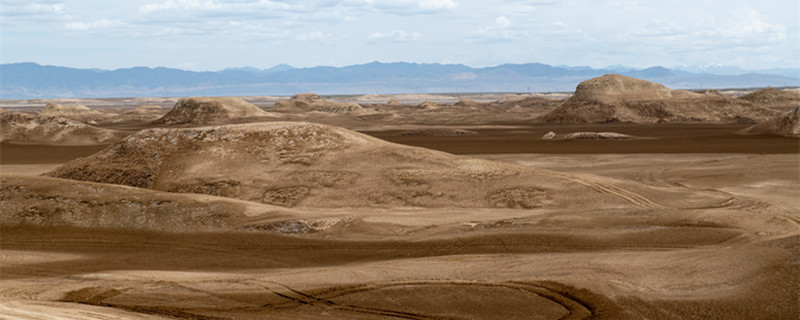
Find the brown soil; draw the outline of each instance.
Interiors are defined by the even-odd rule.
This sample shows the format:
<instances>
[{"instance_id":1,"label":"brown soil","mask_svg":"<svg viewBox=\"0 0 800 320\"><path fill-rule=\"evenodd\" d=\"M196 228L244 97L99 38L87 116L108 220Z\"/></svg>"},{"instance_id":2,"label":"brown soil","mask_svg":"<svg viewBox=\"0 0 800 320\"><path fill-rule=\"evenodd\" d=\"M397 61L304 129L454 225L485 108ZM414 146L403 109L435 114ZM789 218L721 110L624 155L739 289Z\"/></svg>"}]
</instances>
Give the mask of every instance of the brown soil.
<instances>
[{"instance_id":1,"label":"brown soil","mask_svg":"<svg viewBox=\"0 0 800 320\"><path fill-rule=\"evenodd\" d=\"M132 109L123 111L118 118L111 120L114 122L142 121L150 122L158 119L162 117L167 113L167 109L161 107L157 105L141 105Z\"/></svg>"},{"instance_id":2,"label":"brown soil","mask_svg":"<svg viewBox=\"0 0 800 320\"><path fill-rule=\"evenodd\" d=\"M774 135L790 137L800 137L800 107L798 107L785 113L754 126L744 129L742 133L751 134Z\"/></svg>"},{"instance_id":3,"label":"brown soil","mask_svg":"<svg viewBox=\"0 0 800 320\"><path fill-rule=\"evenodd\" d=\"M97 145L108 144L122 139L127 133L96 127L77 121L62 117L48 116L14 112L7 112L0 115L0 142L8 142L30 144L80 145Z\"/></svg>"},{"instance_id":4,"label":"brown soil","mask_svg":"<svg viewBox=\"0 0 800 320\"><path fill-rule=\"evenodd\" d=\"M113 114L78 104L61 104L50 102L45 104L44 108L39 111L38 114L45 117L61 117L77 121L88 123L96 122L105 120L113 116Z\"/></svg>"},{"instance_id":5,"label":"brown soil","mask_svg":"<svg viewBox=\"0 0 800 320\"><path fill-rule=\"evenodd\" d=\"M472 128L476 135L433 135L429 136L403 135L401 130L362 131L372 136L392 142L434 149L456 154L507 153L568 154L584 154L607 153L611 154L654 153L752 153L756 154L799 153L800 149L797 139L776 136L762 135L743 136L736 133L749 126L745 124L659 124L647 125L625 124L592 124L587 125L533 125L510 128ZM541 140L548 131L563 133L586 131L601 132L610 131L649 139L616 140Z\"/></svg>"},{"instance_id":6,"label":"brown soil","mask_svg":"<svg viewBox=\"0 0 800 320\"><path fill-rule=\"evenodd\" d=\"M344 103L327 100L316 94L310 93L302 93L294 96L290 99L286 101L279 101L274 105L275 110L285 112L310 112L314 111L326 113L339 114L347 114L352 113L361 114L368 113L370 111L355 103Z\"/></svg>"},{"instance_id":7,"label":"brown soil","mask_svg":"<svg viewBox=\"0 0 800 320\"><path fill-rule=\"evenodd\" d=\"M92 155L109 146L107 145L71 146L60 146L32 144L15 144L2 142L0 145L0 165L17 164L35 164L64 163L77 158Z\"/></svg>"},{"instance_id":8,"label":"brown soil","mask_svg":"<svg viewBox=\"0 0 800 320\"><path fill-rule=\"evenodd\" d=\"M739 98L743 100L762 105L779 110L796 108L796 107L800 106L800 93L796 90L781 90L773 88L766 88L764 89L750 93Z\"/></svg>"},{"instance_id":9,"label":"brown soil","mask_svg":"<svg viewBox=\"0 0 800 320\"><path fill-rule=\"evenodd\" d=\"M501 319L796 319L800 314L800 250L800 162L798 138L735 134L752 123L577 124L555 125L534 120L560 104L540 97L515 96L496 103L425 98L437 102L437 109L423 110L399 96L397 104L368 106L370 114L283 111L279 123L274 117L232 118L221 123L268 121L259 123L176 129L156 128L139 118L101 124L104 128L130 132L146 129L112 145L83 146L0 144L0 313L9 318L112 319ZM541 140L548 130L562 135L577 132L614 132L647 139L619 140ZM61 165L56 175L105 183L32 176ZM91 105L91 101L64 101Z\"/></svg>"},{"instance_id":10,"label":"brown soil","mask_svg":"<svg viewBox=\"0 0 800 320\"><path fill-rule=\"evenodd\" d=\"M472 135L477 134L477 132L469 130L450 128L423 128L425 129L408 130L401 132L400 135L407 136L457 136Z\"/></svg>"},{"instance_id":11,"label":"brown soil","mask_svg":"<svg viewBox=\"0 0 800 320\"><path fill-rule=\"evenodd\" d=\"M274 122L265 124L253 124L187 129L154 129L141 131L90 157L75 160L48 174L54 177L131 186L171 192L207 194L288 207L302 206L335 208L346 207L421 207L430 208L453 207L568 208L584 205L584 201L629 202L625 196L602 199L587 195L576 201L573 195L587 192L586 184L580 180L555 173L460 157L425 149L392 144L344 129L315 124ZM633 202L638 206L659 206L654 203ZM609 180L597 184L614 183Z\"/></svg>"},{"instance_id":12,"label":"brown soil","mask_svg":"<svg viewBox=\"0 0 800 320\"><path fill-rule=\"evenodd\" d=\"M64 105L51 103L47 103L43 109L38 113L45 116L58 116L81 119L87 117L95 117L101 113L100 111L89 108L83 105Z\"/></svg>"},{"instance_id":13,"label":"brown soil","mask_svg":"<svg viewBox=\"0 0 800 320\"><path fill-rule=\"evenodd\" d=\"M543 117L544 121L562 123L579 123L583 122L594 123L621 122L647 123L666 122L735 122L741 119L762 120L774 115L774 111L760 107L744 100L717 95L702 94L680 90L671 90L659 84L648 81L612 74L590 79L579 84L574 94L559 107Z\"/></svg>"},{"instance_id":14,"label":"brown soil","mask_svg":"<svg viewBox=\"0 0 800 320\"><path fill-rule=\"evenodd\" d=\"M183 124L208 124L221 123L235 119L244 118L263 117L270 116L270 114L255 106L239 98L223 97L216 97L212 98L202 97L185 98L178 101L173 108L173 109L161 118L152 122L156 124L176 125Z\"/></svg>"}]
</instances>

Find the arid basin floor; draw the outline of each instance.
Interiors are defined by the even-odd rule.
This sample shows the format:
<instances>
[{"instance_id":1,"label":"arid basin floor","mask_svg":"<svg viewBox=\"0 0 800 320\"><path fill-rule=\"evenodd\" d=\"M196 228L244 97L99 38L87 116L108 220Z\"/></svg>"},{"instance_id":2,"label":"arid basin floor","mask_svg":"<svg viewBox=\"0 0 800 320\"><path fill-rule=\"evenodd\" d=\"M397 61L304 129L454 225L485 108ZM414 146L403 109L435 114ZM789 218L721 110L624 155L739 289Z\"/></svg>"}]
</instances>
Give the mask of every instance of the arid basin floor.
<instances>
[{"instance_id":1,"label":"arid basin floor","mask_svg":"<svg viewBox=\"0 0 800 320\"><path fill-rule=\"evenodd\" d=\"M632 141L540 141L541 134L557 127L513 125L468 129L479 132L471 136L407 136L390 127L363 131L386 140L564 173L604 194L624 200L623 205L588 207L576 210L487 208L307 209L308 219L335 217L341 221L322 231L303 233L248 231L170 232L24 224L3 226L0 241L0 314L7 318L118 319L190 318L195 319L317 319L321 318L478 319L794 319L800 314L800 177L797 139L732 134L744 125L626 125L571 127L564 131L588 131L592 128L656 138ZM2 175L39 175L70 159L95 153L103 147L59 147L2 144ZM703 195L701 200L672 198L668 195L686 191Z\"/></svg>"}]
</instances>

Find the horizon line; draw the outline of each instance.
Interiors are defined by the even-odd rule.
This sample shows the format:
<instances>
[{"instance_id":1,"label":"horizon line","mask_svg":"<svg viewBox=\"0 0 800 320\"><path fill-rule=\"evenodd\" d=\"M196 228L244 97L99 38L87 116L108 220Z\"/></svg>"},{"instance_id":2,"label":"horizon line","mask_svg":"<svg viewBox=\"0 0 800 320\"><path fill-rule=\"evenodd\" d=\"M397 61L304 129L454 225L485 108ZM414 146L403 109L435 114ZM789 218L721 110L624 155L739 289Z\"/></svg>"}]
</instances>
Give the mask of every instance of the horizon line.
<instances>
[{"instance_id":1,"label":"horizon line","mask_svg":"<svg viewBox=\"0 0 800 320\"><path fill-rule=\"evenodd\" d=\"M660 68L682 71L693 73L715 68L726 68L737 69L742 72L778 70L800 70L798 67L777 67L757 69L747 69L734 65L684 66L672 66L654 65L646 67L639 67L623 65L611 65L603 67L595 67L588 65L568 65L564 64L554 65L540 62L508 63L476 67L461 63L421 62L397 61L385 62L377 60L367 62L340 66L328 65L321 65L301 67L296 67L286 63L281 63L265 68L254 67L249 65L243 66L233 66L215 70L202 70L186 69L179 67L171 67L162 65L154 66L139 65L109 69L94 67L76 67L63 65L45 64L33 61L5 62L0 64L0 66L19 64L33 64L44 67L53 67L84 70L112 71L141 68L156 69L168 69L192 72L220 72L238 69L245 69L250 68L260 71L264 71L278 67L289 67L289 70L296 70L320 68L343 68L373 64L383 64L387 65L394 64L428 65L453 66L461 66L473 69L479 69L494 68L509 65L542 65L557 68L583 68L595 70L622 71L641 71L649 69ZM690 71L686 69L700 69L697 71Z\"/></svg>"}]
</instances>

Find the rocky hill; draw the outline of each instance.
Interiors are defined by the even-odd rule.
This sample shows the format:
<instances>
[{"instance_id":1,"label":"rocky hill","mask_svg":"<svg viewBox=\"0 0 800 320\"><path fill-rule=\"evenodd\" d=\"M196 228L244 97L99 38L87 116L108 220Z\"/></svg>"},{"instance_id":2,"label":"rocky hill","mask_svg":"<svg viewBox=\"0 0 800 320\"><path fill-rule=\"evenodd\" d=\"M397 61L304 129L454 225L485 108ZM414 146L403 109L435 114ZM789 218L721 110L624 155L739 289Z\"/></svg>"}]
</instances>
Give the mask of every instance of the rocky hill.
<instances>
[{"instance_id":1,"label":"rocky hill","mask_svg":"<svg viewBox=\"0 0 800 320\"><path fill-rule=\"evenodd\" d=\"M764 89L744 95L740 99L754 103L766 107L778 109L792 109L800 106L800 91L794 90L781 90L769 87Z\"/></svg>"},{"instance_id":2,"label":"rocky hill","mask_svg":"<svg viewBox=\"0 0 800 320\"><path fill-rule=\"evenodd\" d=\"M178 125L183 124L216 124L238 119L275 116L239 98L229 97L196 97L194 98L184 98L179 100L172 109L167 114L153 122L155 124Z\"/></svg>"},{"instance_id":3,"label":"rocky hill","mask_svg":"<svg viewBox=\"0 0 800 320\"><path fill-rule=\"evenodd\" d=\"M791 137L800 137L800 107L796 107L796 108L756 125L743 130L743 133L748 134L753 134L776 135Z\"/></svg>"},{"instance_id":4,"label":"rocky hill","mask_svg":"<svg viewBox=\"0 0 800 320\"><path fill-rule=\"evenodd\" d=\"M544 121L565 123L576 122L593 123L616 122L651 123L662 122L732 122L744 119L755 120L763 120L775 114L775 112L758 106L748 101L717 95L702 94L683 90L672 90L660 84L615 74L609 74L582 82L577 87L575 93L560 106L543 117Z\"/></svg>"},{"instance_id":5,"label":"rocky hill","mask_svg":"<svg viewBox=\"0 0 800 320\"><path fill-rule=\"evenodd\" d=\"M315 111L320 112L338 114L342 113L363 114L368 113L373 110L368 109L354 103L346 103L336 102L325 99L318 95L313 93L302 93L294 95L291 99L284 101L280 101L275 104L275 110L286 112L311 112Z\"/></svg>"},{"instance_id":6,"label":"rocky hill","mask_svg":"<svg viewBox=\"0 0 800 320\"><path fill-rule=\"evenodd\" d=\"M0 113L0 141L9 142L31 144L74 145L86 145L109 144L120 140L129 133L95 127L81 122L62 117L13 112Z\"/></svg>"},{"instance_id":7,"label":"rocky hill","mask_svg":"<svg viewBox=\"0 0 800 320\"><path fill-rule=\"evenodd\" d=\"M599 192L592 187L605 182L591 182L545 170L538 170L500 162L467 158L431 150L394 144L341 128L308 123L270 122L182 129L151 129L138 132L92 156L74 160L48 174L54 177L125 185L171 192L208 194L287 207L419 207L536 208L541 207L564 208L601 203L609 205L661 207L651 201Z\"/></svg>"}]
</instances>

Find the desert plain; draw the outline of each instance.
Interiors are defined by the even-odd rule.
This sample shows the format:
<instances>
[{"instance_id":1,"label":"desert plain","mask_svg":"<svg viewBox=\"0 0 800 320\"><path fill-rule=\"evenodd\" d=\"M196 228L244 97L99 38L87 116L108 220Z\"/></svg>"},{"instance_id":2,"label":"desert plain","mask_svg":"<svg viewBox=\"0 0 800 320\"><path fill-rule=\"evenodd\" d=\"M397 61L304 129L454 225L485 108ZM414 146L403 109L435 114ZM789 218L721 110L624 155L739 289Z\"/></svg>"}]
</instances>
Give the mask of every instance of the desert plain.
<instances>
[{"instance_id":1,"label":"desert plain","mask_svg":"<svg viewBox=\"0 0 800 320\"><path fill-rule=\"evenodd\" d=\"M675 91L655 83L614 75L585 80L571 93L321 96L309 93L288 97L233 97L6 100L0 102L0 319L800 319L800 91L793 89Z\"/></svg>"}]
</instances>

